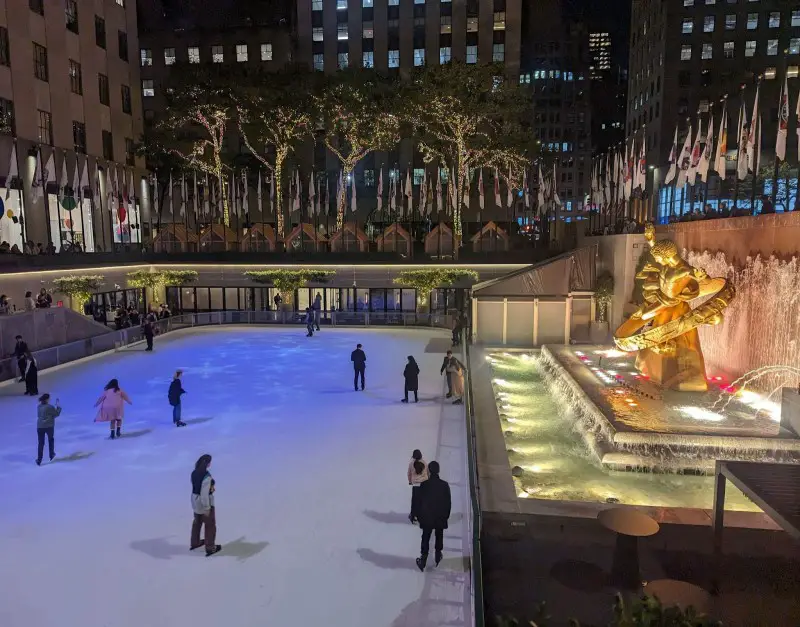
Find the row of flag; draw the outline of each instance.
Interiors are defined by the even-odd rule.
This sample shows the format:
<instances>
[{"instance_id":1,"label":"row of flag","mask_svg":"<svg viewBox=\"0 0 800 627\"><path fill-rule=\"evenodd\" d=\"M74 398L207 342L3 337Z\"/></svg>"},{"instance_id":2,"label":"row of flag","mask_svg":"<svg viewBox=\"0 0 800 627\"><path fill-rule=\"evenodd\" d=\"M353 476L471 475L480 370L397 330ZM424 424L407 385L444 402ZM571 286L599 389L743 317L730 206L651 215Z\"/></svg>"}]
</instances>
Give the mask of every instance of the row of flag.
<instances>
[{"instance_id":1,"label":"row of flag","mask_svg":"<svg viewBox=\"0 0 800 627\"><path fill-rule=\"evenodd\" d=\"M603 155L594 160L591 177L590 194L590 204L601 213L609 213L614 206L631 198L636 190L644 191L646 186L647 172L646 149L646 138L643 134L639 147L638 158L636 153L637 142L635 136L630 146L626 143L624 147L620 147L616 152Z\"/></svg>"}]
</instances>

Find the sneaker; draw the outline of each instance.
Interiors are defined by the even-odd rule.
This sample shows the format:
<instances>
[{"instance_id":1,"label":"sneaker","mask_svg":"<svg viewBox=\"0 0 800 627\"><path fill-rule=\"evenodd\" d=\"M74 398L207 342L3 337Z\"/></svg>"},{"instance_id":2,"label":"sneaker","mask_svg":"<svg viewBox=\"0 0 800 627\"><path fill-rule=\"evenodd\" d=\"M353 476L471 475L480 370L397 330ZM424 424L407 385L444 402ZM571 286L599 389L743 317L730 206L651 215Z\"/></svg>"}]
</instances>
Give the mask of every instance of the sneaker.
<instances>
[{"instance_id":1,"label":"sneaker","mask_svg":"<svg viewBox=\"0 0 800 627\"><path fill-rule=\"evenodd\" d=\"M112 430L110 433L110 439L115 439L115 432Z\"/></svg>"},{"instance_id":2,"label":"sneaker","mask_svg":"<svg viewBox=\"0 0 800 627\"><path fill-rule=\"evenodd\" d=\"M424 572L426 564L426 558L424 557L417 557L415 561L417 566L421 572Z\"/></svg>"},{"instance_id":3,"label":"sneaker","mask_svg":"<svg viewBox=\"0 0 800 627\"><path fill-rule=\"evenodd\" d=\"M116 437L119 438L121 437L121 427L117 427L116 432Z\"/></svg>"},{"instance_id":4,"label":"sneaker","mask_svg":"<svg viewBox=\"0 0 800 627\"><path fill-rule=\"evenodd\" d=\"M445 397L447 398L451 398L452 397L452 393L447 393Z\"/></svg>"},{"instance_id":5,"label":"sneaker","mask_svg":"<svg viewBox=\"0 0 800 627\"><path fill-rule=\"evenodd\" d=\"M211 549L207 549L206 551L206 555L207 557L212 555L220 551L222 547L220 546L222 545L216 545Z\"/></svg>"},{"instance_id":6,"label":"sneaker","mask_svg":"<svg viewBox=\"0 0 800 627\"><path fill-rule=\"evenodd\" d=\"M457 399L451 404L455 405L459 405L464 403L463 402L462 399Z\"/></svg>"},{"instance_id":7,"label":"sneaker","mask_svg":"<svg viewBox=\"0 0 800 627\"><path fill-rule=\"evenodd\" d=\"M51 462L55 459L56 455L54 454L52 455L51 455L49 459L50 459Z\"/></svg>"}]
</instances>

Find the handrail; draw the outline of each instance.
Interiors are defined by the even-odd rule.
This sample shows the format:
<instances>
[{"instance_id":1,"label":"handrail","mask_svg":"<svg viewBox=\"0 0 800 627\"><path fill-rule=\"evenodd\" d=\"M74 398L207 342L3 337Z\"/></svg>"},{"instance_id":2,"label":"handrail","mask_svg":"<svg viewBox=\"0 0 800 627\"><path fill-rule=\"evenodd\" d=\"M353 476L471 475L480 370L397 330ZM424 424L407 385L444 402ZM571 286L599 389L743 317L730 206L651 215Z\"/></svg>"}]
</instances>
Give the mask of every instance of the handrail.
<instances>
[{"instance_id":1,"label":"handrail","mask_svg":"<svg viewBox=\"0 0 800 627\"><path fill-rule=\"evenodd\" d=\"M471 568L474 623L475 627L485 627L485 622L482 572L481 538L482 532L482 518L480 502L480 487L477 463L477 442L475 422L475 412L472 381L468 332L465 328L461 334L462 349L466 370L465 396L467 444L467 454L469 481L472 515L472 551Z\"/></svg>"}]
</instances>

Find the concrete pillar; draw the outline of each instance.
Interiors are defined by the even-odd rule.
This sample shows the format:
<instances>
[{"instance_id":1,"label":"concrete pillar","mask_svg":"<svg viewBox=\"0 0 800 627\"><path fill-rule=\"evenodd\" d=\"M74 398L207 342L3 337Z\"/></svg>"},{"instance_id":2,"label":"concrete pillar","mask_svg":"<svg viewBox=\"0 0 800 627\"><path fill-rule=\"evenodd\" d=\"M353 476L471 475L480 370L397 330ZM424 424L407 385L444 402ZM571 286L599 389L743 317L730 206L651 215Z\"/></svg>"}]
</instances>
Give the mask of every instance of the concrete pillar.
<instances>
[{"instance_id":1,"label":"concrete pillar","mask_svg":"<svg viewBox=\"0 0 800 627\"><path fill-rule=\"evenodd\" d=\"M538 329L539 325L539 298L535 298L534 301L533 327L533 345L538 347L539 343L539 333Z\"/></svg>"},{"instance_id":2,"label":"concrete pillar","mask_svg":"<svg viewBox=\"0 0 800 627\"><path fill-rule=\"evenodd\" d=\"M565 339L564 343L569 345L571 336L572 301L573 299L571 295L568 295L566 299L565 306L565 328L564 335Z\"/></svg>"},{"instance_id":3,"label":"concrete pillar","mask_svg":"<svg viewBox=\"0 0 800 627\"><path fill-rule=\"evenodd\" d=\"M502 342L505 346L507 342L507 316L508 302L507 298L503 298L503 309L502 332Z\"/></svg>"},{"instance_id":4,"label":"concrete pillar","mask_svg":"<svg viewBox=\"0 0 800 627\"><path fill-rule=\"evenodd\" d=\"M472 338L473 342L479 341L478 313L478 300L473 297L471 302L472 310Z\"/></svg>"}]
</instances>

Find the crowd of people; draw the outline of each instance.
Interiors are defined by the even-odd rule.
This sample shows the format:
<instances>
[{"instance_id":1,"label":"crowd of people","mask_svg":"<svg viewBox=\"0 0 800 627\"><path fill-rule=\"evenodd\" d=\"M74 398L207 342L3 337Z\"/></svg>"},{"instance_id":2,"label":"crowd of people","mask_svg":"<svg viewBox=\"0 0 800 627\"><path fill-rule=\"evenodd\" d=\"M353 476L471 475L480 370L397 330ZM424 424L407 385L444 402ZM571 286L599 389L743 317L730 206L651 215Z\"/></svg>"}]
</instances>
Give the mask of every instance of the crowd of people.
<instances>
[{"instance_id":1,"label":"crowd of people","mask_svg":"<svg viewBox=\"0 0 800 627\"><path fill-rule=\"evenodd\" d=\"M27 240L23 245L22 251L17 244L11 244L7 241L0 242L0 254L35 255L56 255L56 249L52 241L43 246L40 242L35 244L32 240Z\"/></svg>"},{"instance_id":2,"label":"crowd of people","mask_svg":"<svg viewBox=\"0 0 800 627\"><path fill-rule=\"evenodd\" d=\"M5 294L0 294L0 315L6 315L22 311L28 312L37 309L44 309L52 307L52 296L45 288L41 288L35 299L31 291L26 291L23 304L21 309L17 309L16 305L11 303L11 299Z\"/></svg>"}]
</instances>

